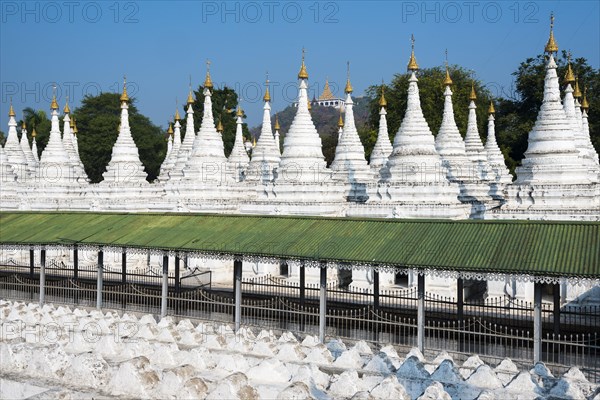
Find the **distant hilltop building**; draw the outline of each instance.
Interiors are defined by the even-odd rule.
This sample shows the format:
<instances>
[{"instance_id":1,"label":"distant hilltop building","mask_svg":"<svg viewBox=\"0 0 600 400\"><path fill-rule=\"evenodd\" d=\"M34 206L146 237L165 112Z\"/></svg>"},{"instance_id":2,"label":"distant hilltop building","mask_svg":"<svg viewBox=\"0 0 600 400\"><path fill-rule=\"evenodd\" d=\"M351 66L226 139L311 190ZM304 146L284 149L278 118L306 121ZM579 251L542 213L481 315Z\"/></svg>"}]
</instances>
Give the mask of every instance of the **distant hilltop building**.
<instances>
[{"instance_id":1,"label":"distant hilltop building","mask_svg":"<svg viewBox=\"0 0 600 400\"><path fill-rule=\"evenodd\" d=\"M326 80L324 88L321 94L318 99L314 97L311 101L311 105L317 105L325 107L331 107L344 110L344 100L340 97L336 97L331 90L328 80ZM294 102L292 106L296 107L298 106L298 102Z\"/></svg>"}]
</instances>

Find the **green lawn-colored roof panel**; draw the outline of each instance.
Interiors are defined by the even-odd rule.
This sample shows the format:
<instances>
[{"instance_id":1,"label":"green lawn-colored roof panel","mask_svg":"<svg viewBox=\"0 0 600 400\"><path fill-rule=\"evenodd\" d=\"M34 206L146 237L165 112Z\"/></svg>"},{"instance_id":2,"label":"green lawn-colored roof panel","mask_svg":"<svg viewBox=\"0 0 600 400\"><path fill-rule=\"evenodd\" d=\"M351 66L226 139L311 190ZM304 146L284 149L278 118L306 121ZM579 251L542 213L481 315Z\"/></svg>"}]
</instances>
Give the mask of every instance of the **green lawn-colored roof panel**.
<instances>
[{"instance_id":1,"label":"green lawn-colored roof panel","mask_svg":"<svg viewBox=\"0 0 600 400\"><path fill-rule=\"evenodd\" d=\"M390 219L343 219L312 217L288 217L181 214L148 214L52 212L2 212L0 216L0 244L63 244L76 243L122 247L140 247L237 254L276 256L288 258L318 259L351 263L385 264L406 267L482 272L519 273L553 276L573 276L600 278L600 223L592 222L402 220Z\"/></svg>"}]
</instances>

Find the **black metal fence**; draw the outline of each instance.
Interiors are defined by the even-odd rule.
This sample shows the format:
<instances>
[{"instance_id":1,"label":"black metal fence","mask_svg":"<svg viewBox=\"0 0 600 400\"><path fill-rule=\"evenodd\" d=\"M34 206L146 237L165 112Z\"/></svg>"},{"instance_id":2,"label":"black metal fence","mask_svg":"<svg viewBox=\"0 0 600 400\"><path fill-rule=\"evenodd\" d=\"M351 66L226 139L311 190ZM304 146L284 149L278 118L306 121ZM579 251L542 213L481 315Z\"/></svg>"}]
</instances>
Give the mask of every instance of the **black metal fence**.
<instances>
[{"instance_id":1,"label":"black metal fence","mask_svg":"<svg viewBox=\"0 0 600 400\"><path fill-rule=\"evenodd\" d=\"M475 353L483 360L493 365L508 357L518 364L531 365L534 345L533 330L534 303L504 296L472 302L427 293L424 300L425 306L424 347L429 354L444 350L460 362ZM326 289L327 306L325 318L327 336L413 347L417 345L417 320L418 294L416 288L373 291L345 286L341 288L338 282L328 282ZM242 281L241 324L258 328L318 335L320 320L320 287L318 283L301 283L278 276L263 276ZM591 381L600 382L600 308L596 306L564 306L556 310L553 303L542 303L542 359L554 373L563 373L571 366L577 365ZM180 276L168 274L167 315L207 320L223 323L232 323L235 309L235 298L232 288L216 288L211 286L209 272L184 267ZM107 308L157 314L161 311L162 269L158 267L134 271L103 269L102 306ZM72 266L50 261L45 266L45 301L87 307L96 306L97 294L96 282L98 269L96 265L80 265L76 274ZM13 262L0 266L0 296L15 300L40 301L39 265L21 265Z\"/></svg>"}]
</instances>

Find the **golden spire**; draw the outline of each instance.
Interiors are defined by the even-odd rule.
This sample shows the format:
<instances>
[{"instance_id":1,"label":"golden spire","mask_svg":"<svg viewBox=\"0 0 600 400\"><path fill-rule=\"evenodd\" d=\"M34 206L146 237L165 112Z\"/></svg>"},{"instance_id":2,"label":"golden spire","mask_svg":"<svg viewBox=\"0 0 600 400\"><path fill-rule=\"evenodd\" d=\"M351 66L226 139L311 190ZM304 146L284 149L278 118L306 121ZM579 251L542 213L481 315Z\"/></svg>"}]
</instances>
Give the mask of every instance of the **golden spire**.
<instances>
[{"instance_id":1,"label":"golden spire","mask_svg":"<svg viewBox=\"0 0 600 400\"><path fill-rule=\"evenodd\" d=\"M343 128L344 126L344 122L342 116L342 110L340 107L340 110L338 122L338 128Z\"/></svg>"},{"instance_id":2,"label":"golden spire","mask_svg":"<svg viewBox=\"0 0 600 400\"><path fill-rule=\"evenodd\" d=\"M69 124L72 131L74 127L74 118L70 120L70 124Z\"/></svg>"},{"instance_id":3,"label":"golden spire","mask_svg":"<svg viewBox=\"0 0 600 400\"><path fill-rule=\"evenodd\" d=\"M414 53L414 44L415 42L414 35L411 34L411 54L407 68L410 71L417 71L419 68Z\"/></svg>"},{"instance_id":4,"label":"golden spire","mask_svg":"<svg viewBox=\"0 0 600 400\"><path fill-rule=\"evenodd\" d=\"M589 104L587 98L587 86L585 86L584 89L583 95L583 99L581 105L581 107L582 109L587 111L589 108Z\"/></svg>"},{"instance_id":5,"label":"golden spire","mask_svg":"<svg viewBox=\"0 0 600 400\"><path fill-rule=\"evenodd\" d=\"M471 91L469 96L469 100L474 101L476 101L477 98L474 86L474 82L472 82L472 86Z\"/></svg>"},{"instance_id":6,"label":"golden spire","mask_svg":"<svg viewBox=\"0 0 600 400\"><path fill-rule=\"evenodd\" d=\"M568 60L568 66L567 70L565 74L564 81L565 84L570 84L575 83L575 78L571 65L571 52L569 51L567 56Z\"/></svg>"},{"instance_id":7,"label":"golden spire","mask_svg":"<svg viewBox=\"0 0 600 400\"><path fill-rule=\"evenodd\" d=\"M16 115L16 114L13 108L12 102L12 98L11 96L10 109L9 107L9 112L8 116L11 117L15 117Z\"/></svg>"},{"instance_id":8,"label":"golden spire","mask_svg":"<svg viewBox=\"0 0 600 400\"><path fill-rule=\"evenodd\" d=\"M302 52L302 61L301 68L298 74L298 79L308 79L308 75L305 64L305 50L303 47Z\"/></svg>"},{"instance_id":9,"label":"golden spire","mask_svg":"<svg viewBox=\"0 0 600 400\"><path fill-rule=\"evenodd\" d=\"M217 132L222 133L224 130L224 128L221 121L221 117L219 120L216 128Z\"/></svg>"},{"instance_id":10,"label":"golden spire","mask_svg":"<svg viewBox=\"0 0 600 400\"><path fill-rule=\"evenodd\" d=\"M490 101L490 105L488 110L488 114L495 114L495 110L494 106L493 101Z\"/></svg>"},{"instance_id":11,"label":"golden spire","mask_svg":"<svg viewBox=\"0 0 600 400\"><path fill-rule=\"evenodd\" d=\"M174 119L178 121L178 120L182 119L180 117L179 111L178 113L178 108L176 108L175 116Z\"/></svg>"},{"instance_id":12,"label":"golden spire","mask_svg":"<svg viewBox=\"0 0 600 400\"><path fill-rule=\"evenodd\" d=\"M173 135L174 131L173 130L172 124L170 121L168 130L167 132L169 135Z\"/></svg>"},{"instance_id":13,"label":"golden spire","mask_svg":"<svg viewBox=\"0 0 600 400\"><path fill-rule=\"evenodd\" d=\"M31 135L33 139L34 138L37 136L37 133L34 125Z\"/></svg>"},{"instance_id":14,"label":"golden spire","mask_svg":"<svg viewBox=\"0 0 600 400\"><path fill-rule=\"evenodd\" d=\"M447 48L445 52L446 56L445 64L446 70L446 75L444 80L443 83L446 86L452 85L453 83L449 73L448 59L448 55Z\"/></svg>"},{"instance_id":15,"label":"golden spire","mask_svg":"<svg viewBox=\"0 0 600 400\"><path fill-rule=\"evenodd\" d=\"M384 85L382 81L381 92L381 96L379 102L379 106L381 107L385 107L387 106L387 102L385 98L384 91L385 86Z\"/></svg>"},{"instance_id":16,"label":"golden spire","mask_svg":"<svg viewBox=\"0 0 600 400\"><path fill-rule=\"evenodd\" d=\"M68 103L69 99L67 95L66 98L65 108L64 106L63 112L66 114L70 113L70 109Z\"/></svg>"},{"instance_id":17,"label":"golden spire","mask_svg":"<svg viewBox=\"0 0 600 400\"><path fill-rule=\"evenodd\" d=\"M554 18L553 12L552 11L550 18L551 23L550 24L550 35L547 43L545 47L545 52L549 53L550 54L556 52L558 52L559 49L555 40L553 32Z\"/></svg>"},{"instance_id":18,"label":"golden spire","mask_svg":"<svg viewBox=\"0 0 600 400\"><path fill-rule=\"evenodd\" d=\"M59 108L58 104L56 100L56 85L54 85L53 88L53 98L51 104L51 109L54 110L58 110Z\"/></svg>"},{"instance_id":19,"label":"golden spire","mask_svg":"<svg viewBox=\"0 0 600 400\"><path fill-rule=\"evenodd\" d=\"M269 90L269 86L268 71L267 73L266 84L266 88L265 93L263 98L264 102L270 102L271 100L271 98Z\"/></svg>"},{"instance_id":20,"label":"golden spire","mask_svg":"<svg viewBox=\"0 0 600 400\"><path fill-rule=\"evenodd\" d=\"M210 74L210 64L211 64L210 60L208 60L206 61L207 69L206 75L204 83L204 88L212 89L213 87L213 85Z\"/></svg>"},{"instance_id":21,"label":"golden spire","mask_svg":"<svg viewBox=\"0 0 600 400\"><path fill-rule=\"evenodd\" d=\"M26 123L24 119L22 122L21 129L23 130L27 129Z\"/></svg>"},{"instance_id":22,"label":"golden spire","mask_svg":"<svg viewBox=\"0 0 600 400\"><path fill-rule=\"evenodd\" d=\"M274 129L276 130L280 130L280 126L278 118L278 114L276 114L275 120L275 124Z\"/></svg>"},{"instance_id":23,"label":"golden spire","mask_svg":"<svg viewBox=\"0 0 600 400\"><path fill-rule=\"evenodd\" d=\"M123 87L123 91L121 96L120 97L120 101L123 102L128 102L129 100L128 93L127 95L126 80L126 76L124 76Z\"/></svg>"},{"instance_id":24,"label":"golden spire","mask_svg":"<svg viewBox=\"0 0 600 400\"><path fill-rule=\"evenodd\" d=\"M194 103L194 99L192 91L192 87L191 76L190 74L189 91L187 99L186 104L189 105Z\"/></svg>"},{"instance_id":25,"label":"golden spire","mask_svg":"<svg viewBox=\"0 0 600 400\"><path fill-rule=\"evenodd\" d=\"M349 68L350 63L348 60L347 65L347 82L345 88L345 93L349 94L353 92L353 90L352 86L350 82L350 66Z\"/></svg>"},{"instance_id":26,"label":"golden spire","mask_svg":"<svg viewBox=\"0 0 600 400\"><path fill-rule=\"evenodd\" d=\"M243 118L244 114L244 113L240 105L238 105L237 112L236 111L236 116L239 117Z\"/></svg>"},{"instance_id":27,"label":"golden spire","mask_svg":"<svg viewBox=\"0 0 600 400\"><path fill-rule=\"evenodd\" d=\"M307 106L308 110L311 110L312 108L311 101L309 100L307 100Z\"/></svg>"},{"instance_id":28,"label":"golden spire","mask_svg":"<svg viewBox=\"0 0 600 400\"><path fill-rule=\"evenodd\" d=\"M75 135L76 133L77 135L78 131L76 123L76 119L74 116L73 121L73 130L72 130Z\"/></svg>"},{"instance_id":29,"label":"golden spire","mask_svg":"<svg viewBox=\"0 0 600 400\"><path fill-rule=\"evenodd\" d=\"M582 97L582 95L578 82L578 77L575 77L575 86L573 96L578 99Z\"/></svg>"}]
</instances>

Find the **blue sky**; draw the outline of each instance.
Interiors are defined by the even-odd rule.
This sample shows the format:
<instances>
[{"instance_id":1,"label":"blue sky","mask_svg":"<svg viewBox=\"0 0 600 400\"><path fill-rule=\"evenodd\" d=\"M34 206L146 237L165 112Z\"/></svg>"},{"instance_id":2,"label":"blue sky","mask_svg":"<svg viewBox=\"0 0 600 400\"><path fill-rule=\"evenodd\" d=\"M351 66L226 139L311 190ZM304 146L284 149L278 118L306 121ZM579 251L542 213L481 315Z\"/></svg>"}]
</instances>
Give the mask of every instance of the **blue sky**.
<instances>
[{"instance_id":1,"label":"blue sky","mask_svg":"<svg viewBox=\"0 0 600 400\"><path fill-rule=\"evenodd\" d=\"M410 51L410 34L415 34L417 59L421 67L442 66L446 47L450 62L469 68L495 92L511 92L512 73L525 58L541 52L548 36L550 10L555 12L555 34L560 49L570 49L576 57L585 57L595 69L600 65L600 9L598 1L557 1L517 2L459 1L455 2L329 1L164 2L158 1L98 2L94 1L50 2L1 1L0 6L0 79L1 83L0 130L7 132L9 102L11 95L18 119L24 107L48 110L54 81L58 84L61 108L69 91L72 106L78 106L84 94L102 91L120 91L123 74L127 74L130 95L137 97L139 110L163 127L174 113L176 98L181 102L186 100L190 74L194 88L204 80L206 59L211 59L211 75L216 85L226 84L241 93L250 126L258 125L262 118L262 90L267 70L272 83L273 111L280 110L294 100L302 46L306 47L306 61L313 93L320 92L327 76L338 94L345 81L347 60L351 62L351 77L356 95L361 95L369 85L390 81L394 73L405 71Z\"/></svg>"}]
</instances>

